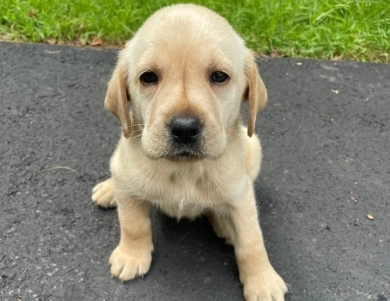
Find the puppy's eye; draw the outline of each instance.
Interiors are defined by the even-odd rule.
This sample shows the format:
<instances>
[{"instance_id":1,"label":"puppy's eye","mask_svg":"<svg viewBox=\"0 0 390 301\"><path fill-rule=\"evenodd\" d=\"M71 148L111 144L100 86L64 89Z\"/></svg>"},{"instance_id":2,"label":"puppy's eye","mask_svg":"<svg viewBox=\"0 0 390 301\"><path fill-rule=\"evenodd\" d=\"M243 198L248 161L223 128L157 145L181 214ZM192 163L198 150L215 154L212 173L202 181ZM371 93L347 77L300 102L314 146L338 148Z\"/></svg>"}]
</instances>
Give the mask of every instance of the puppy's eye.
<instances>
[{"instance_id":1,"label":"puppy's eye","mask_svg":"<svg viewBox=\"0 0 390 301\"><path fill-rule=\"evenodd\" d=\"M156 84L158 81L158 77L155 73L151 71L148 71L141 74L140 79L143 83L148 84Z\"/></svg>"},{"instance_id":2,"label":"puppy's eye","mask_svg":"<svg viewBox=\"0 0 390 301\"><path fill-rule=\"evenodd\" d=\"M225 73L221 71L214 71L210 76L210 81L213 83L222 83L228 80L229 78L229 76Z\"/></svg>"}]
</instances>

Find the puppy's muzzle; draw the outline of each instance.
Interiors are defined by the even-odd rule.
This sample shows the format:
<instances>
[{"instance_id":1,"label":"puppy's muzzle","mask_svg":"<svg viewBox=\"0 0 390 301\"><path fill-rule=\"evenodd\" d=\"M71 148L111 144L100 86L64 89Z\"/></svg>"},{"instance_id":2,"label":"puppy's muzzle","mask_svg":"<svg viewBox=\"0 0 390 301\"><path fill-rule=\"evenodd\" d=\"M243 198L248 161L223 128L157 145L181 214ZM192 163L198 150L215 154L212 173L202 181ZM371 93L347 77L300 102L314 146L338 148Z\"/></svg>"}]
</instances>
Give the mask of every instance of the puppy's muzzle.
<instances>
[{"instance_id":1,"label":"puppy's muzzle","mask_svg":"<svg viewBox=\"0 0 390 301\"><path fill-rule=\"evenodd\" d=\"M172 154L175 156L200 156L200 142L202 134L202 126L201 122L198 117L192 116L178 116L173 118L170 122L169 127L171 140Z\"/></svg>"}]
</instances>

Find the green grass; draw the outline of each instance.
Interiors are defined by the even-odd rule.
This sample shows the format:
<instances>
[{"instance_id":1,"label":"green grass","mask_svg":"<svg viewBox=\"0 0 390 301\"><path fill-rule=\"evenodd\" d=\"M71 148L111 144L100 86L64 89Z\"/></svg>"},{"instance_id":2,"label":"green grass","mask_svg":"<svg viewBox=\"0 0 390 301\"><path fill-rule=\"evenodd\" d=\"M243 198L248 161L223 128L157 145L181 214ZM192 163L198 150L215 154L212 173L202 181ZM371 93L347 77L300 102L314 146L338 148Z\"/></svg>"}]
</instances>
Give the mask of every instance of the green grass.
<instances>
[{"instance_id":1,"label":"green grass","mask_svg":"<svg viewBox=\"0 0 390 301\"><path fill-rule=\"evenodd\" d=\"M276 50L279 56L324 58L328 59L337 58L365 61L375 61L390 62L390 0L244 0L238 1L228 0L211 1L199 0L191 2L207 6L227 18L246 41L248 46L259 52L268 54ZM147 16L160 7L173 3L186 1L143 0L139 1L121 0L0 0L0 35L5 39L39 42L63 43L74 42L85 44L100 36L106 44L119 45L131 37Z\"/></svg>"}]
</instances>

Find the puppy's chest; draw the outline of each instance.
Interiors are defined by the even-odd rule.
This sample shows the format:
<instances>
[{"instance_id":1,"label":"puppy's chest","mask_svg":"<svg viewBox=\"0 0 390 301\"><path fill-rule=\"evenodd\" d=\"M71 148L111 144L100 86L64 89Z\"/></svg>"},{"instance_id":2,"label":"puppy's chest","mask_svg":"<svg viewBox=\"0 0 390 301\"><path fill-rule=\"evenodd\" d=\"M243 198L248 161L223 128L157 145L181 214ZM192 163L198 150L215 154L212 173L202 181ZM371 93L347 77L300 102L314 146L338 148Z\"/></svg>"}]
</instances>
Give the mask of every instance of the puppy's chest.
<instances>
[{"instance_id":1,"label":"puppy's chest","mask_svg":"<svg viewBox=\"0 0 390 301\"><path fill-rule=\"evenodd\" d=\"M205 172L196 172L188 173L169 171L157 173L145 180L144 184L137 187L137 195L157 206L168 215L179 218L181 217L194 218L199 215L208 210L223 210L226 205L229 198L229 188L224 187L217 174L212 176Z\"/></svg>"}]
</instances>

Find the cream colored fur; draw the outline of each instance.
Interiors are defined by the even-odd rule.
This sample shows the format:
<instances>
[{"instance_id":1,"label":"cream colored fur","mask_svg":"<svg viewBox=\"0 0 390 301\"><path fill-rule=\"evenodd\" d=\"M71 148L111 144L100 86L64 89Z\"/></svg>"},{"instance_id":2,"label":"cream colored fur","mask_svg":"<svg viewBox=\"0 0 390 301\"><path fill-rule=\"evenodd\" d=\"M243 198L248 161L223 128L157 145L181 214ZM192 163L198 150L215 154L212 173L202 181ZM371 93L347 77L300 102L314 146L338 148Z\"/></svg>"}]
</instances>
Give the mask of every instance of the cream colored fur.
<instances>
[{"instance_id":1,"label":"cream colored fur","mask_svg":"<svg viewBox=\"0 0 390 301\"><path fill-rule=\"evenodd\" d=\"M92 200L98 205L104 207L118 207L121 236L119 244L110 256L111 274L123 280L129 280L148 272L151 263L153 247L149 211L151 205L157 206L167 215L178 218L186 217L192 219L202 214L207 215L217 235L226 238L234 247L246 301L282 301L287 290L285 283L272 267L267 256L259 223L253 185L260 169L262 153L259 138L253 134L257 112L263 108L267 100L266 90L259 74L253 55L226 20L206 8L193 5L174 5L160 10L150 17L120 53L118 63L108 86L105 107L121 121L123 133L115 152L111 159L111 178L95 186L92 193ZM197 116L202 122L201 158L170 157L171 142L167 125L170 119L179 114ZM154 85L145 85L139 78L144 71L153 71L160 80ZM249 102L248 128L242 125L240 117L240 105L243 99ZM222 71L229 75L229 80L220 84L210 82L210 74L215 71ZM131 106L130 115L127 106L129 102Z\"/></svg>"}]
</instances>

